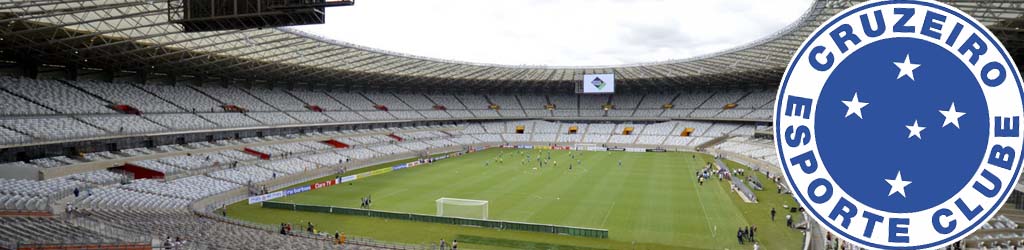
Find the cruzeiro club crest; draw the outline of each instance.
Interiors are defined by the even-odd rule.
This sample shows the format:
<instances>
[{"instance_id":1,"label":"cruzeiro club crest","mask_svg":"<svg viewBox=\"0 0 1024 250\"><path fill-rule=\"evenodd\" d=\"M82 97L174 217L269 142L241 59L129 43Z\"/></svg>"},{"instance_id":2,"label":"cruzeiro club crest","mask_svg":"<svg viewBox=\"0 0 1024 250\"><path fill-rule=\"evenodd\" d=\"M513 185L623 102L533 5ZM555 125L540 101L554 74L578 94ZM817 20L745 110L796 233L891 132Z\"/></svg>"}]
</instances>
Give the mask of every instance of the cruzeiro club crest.
<instances>
[{"instance_id":1,"label":"cruzeiro club crest","mask_svg":"<svg viewBox=\"0 0 1024 250\"><path fill-rule=\"evenodd\" d=\"M606 83L598 77L595 77L591 82L592 85L598 89L603 89L604 86L605 88Z\"/></svg>"},{"instance_id":2,"label":"cruzeiro club crest","mask_svg":"<svg viewBox=\"0 0 1024 250\"><path fill-rule=\"evenodd\" d=\"M780 163L796 198L813 218L840 237L865 247L883 249L917 249L942 247L960 240L978 228L1000 208L1018 180L1024 143L1019 126L1024 107L1019 71L1000 42L980 23L957 9L932 1L874 1L860 4L840 13L820 26L797 52L782 80L775 113L775 133Z\"/></svg>"}]
</instances>

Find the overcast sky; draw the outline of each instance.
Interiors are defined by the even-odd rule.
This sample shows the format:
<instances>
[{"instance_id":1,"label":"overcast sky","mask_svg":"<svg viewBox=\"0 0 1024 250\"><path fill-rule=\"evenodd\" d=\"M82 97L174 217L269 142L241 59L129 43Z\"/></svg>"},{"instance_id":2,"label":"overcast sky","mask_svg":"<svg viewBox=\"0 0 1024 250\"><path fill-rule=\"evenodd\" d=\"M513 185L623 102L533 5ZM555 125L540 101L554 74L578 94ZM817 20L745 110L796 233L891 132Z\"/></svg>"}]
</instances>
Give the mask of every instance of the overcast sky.
<instances>
[{"instance_id":1,"label":"overcast sky","mask_svg":"<svg viewBox=\"0 0 1024 250\"><path fill-rule=\"evenodd\" d=\"M483 63L518 65L579 66L612 65L690 58L742 45L770 35L797 20L809 6L810 0L505 0L453 0L435 1L413 0L357 0L355 6L328 9L327 24L296 27L301 30L338 40L380 49L429 57Z\"/></svg>"}]
</instances>

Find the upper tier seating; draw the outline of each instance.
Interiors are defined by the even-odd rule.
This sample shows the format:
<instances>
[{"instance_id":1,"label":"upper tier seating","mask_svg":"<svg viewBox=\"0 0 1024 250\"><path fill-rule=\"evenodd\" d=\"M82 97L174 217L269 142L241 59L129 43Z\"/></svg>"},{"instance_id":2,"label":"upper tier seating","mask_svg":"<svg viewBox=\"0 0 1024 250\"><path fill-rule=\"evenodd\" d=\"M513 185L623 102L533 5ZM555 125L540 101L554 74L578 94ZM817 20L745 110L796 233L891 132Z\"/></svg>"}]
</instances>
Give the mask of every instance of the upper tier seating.
<instances>
[{"instance_id":1,"label":"upper tier seating","mask_svg":"<svg viewBox=\"0 0 1024 250\"><path fill-rule=\"evenodd\" d=\"M524 109L543 110L545 109L545 105L549 104L546 96L542 95L517 95L519 102Z\"/></svg>"},{"instance_id":2,"label":"upper tier seating","mask_svg":"<svg viewBox=\"0 0 1024 250\"><path fill-rule=\"evenodd\" d=\"M173 130L193 130L217 128L219 125L210 122L194 114L150 114L143 116L146 118L156 123Z\"/></svg>"},{"instance_id":3,"label":"upper tier seating","mask_svg":"<svg viewBox=\"0 0 1024 250\"><path fill-rule=\"evenodd\" d=\"M22 98L15 96L4 91L0 90L0 115L6 116L11 115L33 115L54 114L55 112ZM0 78L1 81L6 78Z\"/></svg>"},{"instance_id":4,"label":"upper tier seating","mask_svg":"<svg viewBox=\"0 0 1024 250\"><path fill-rule=\"evenodd\" d=\"M278 111L278 110L240 89L235 87L226 87L205 86L201 87L196 87L196 89L201 91L227 105L235 105L249 111Z\"/></svg>"},{"instance_id":5,"label":"upper tier seating","mask_svg":"<svg viewBox=\"0 0 1024 250\"><path fill-rule=\"evenodd\" d=\"M332 112L325 112L322 114L326 115L335 121L340 122L352 122L363 121L368 120L357 113L350 111L334 111Z\"/></svg>"},{"instance_id":6,"label":"upper tier seating","mask_svg":"<svg viewBox=\"0 0 1024 250\"><path fill-rule=\"evenodd\" d=\"M9 128L26 133L32 137L47 140L54 140L73 139L91 137L97 137L106 134L106 132L74 119L66 117L49 117L47 118L34 118L12 119L0 119L0 125Z\"/></svg>"},{"instance_id":7,"label":"upper tier seating","mask_svg":"<svg viewBox=\"0 0 1024 250\"><path fill-rule=\"evenodd\" d=\"M32 140L32 138L24 134L15 131L0 127L0 145L7 145L24 143L28 142Z\"/></svg>"},{"instance_id":8,"label":"upper tier seating","mask_svg":"<svg viewBox=\"0 0 1024 250\"><path fill-rule=\"evenodd\" d=\"M278 110L285 111L307 111L306 104L283 90L259 89L247 89L248 93L265 103L266 103L274 107Z\"/></svg>"},{"instance_id":9,"label":"upper tier seating","mask_svg":"<svg viewBox=\"0 0 1024 250\"><path fill-rule=\"evenodd\" d=\"M503 110L521 110L520 102L518 101L514 95L489 95L488 97L490 101L494 104L498 105Z\"/></svg>"},{"instance_id":10,"label":"upper tier seating","mask_svg":"<svg viewBox=\"0 0 1024 250\"><path fill-rule=\"evenodd\" d=\"M70 114L87 114L110 113L117 113L112 109L107 107L108 103L76 89L56 80L38 80L23 78L0 77L0 87L19 95L33 100L36 102L61 113Z\"/></svg>"},{"instance_id":11,"label":"upper tier seating","mask_svg":"<svg viewBox=\"0 0 1024 250\"><path fill-rule=\"evenodd\" d=\"M364 93L364 96L371 101L376 104L385 106L390 110L408 110L413 109L408 105L404 103L404 102L393 95L389 93Z\"/></svg>"},{"instance_id":12,"label":"upper tier seating","mask_svg":"<svg viewBox=\"0 0 1024 250\"><path fill-rule=\"evenodd\" d=\"M620 95L616 95L612 97L612 103L616 109L627 110L632 110L637 108L640 102L644 97L644 95L628 94L624 94Z\"/></svg>"},{"instance_id":13,"label":"upper tier seating","mask_svg":"<svg viewBox=\"0 0 1024 250\"><path fill-rule=\"evenodd\" d=\"M774 100L776 93L773 91L751 91L749 94L737 102L737 107L740 108L755 109L760 108Z\"/></svg>"},{"instance_id":14,"label":"upper tier seating","mask_svg":"<svg viewBox=\"0 0 1024 250\"><path fill-rule=\"evenodd\" d=\"M375 104L366 99L362 94L356 93L332 92L328 92L326 93L336 100L340 102L345 106L352 110L375 110Z\"/></svg>"},{"instance_id":15,"label":"upper tier seating","mask_svg":"<svg viewBox=\"0 0 1024 250\"><path fill-rule=\"evenodd\" d=\"M700 108L713 109L719 109L723 108L726 104L735 103L745 94L745 92L737 91L727 91L725 92L717 92L709 99L700 106Z\"/></svg>"},{"instance_id":16,"label":"upper tier seating","mask_svg":"<svg viewBox=\"0 0 1024 250\"><path fill-rule=\"evenodd\" d=\"M468 108L466 109L475 110L482 109L486 109L491 105L483 96L479 95L457 95L458 100Z\"/></svg>"},{"instance_id":17,"label":"upper tier seating","mask_svg":"<svg viewBox=\"0 0 1024 250\"><path fill-rule=\"evenodd\" d=\"M245 114L263 124L269 125L273 125L296 124L300 122L292 118L286 114L282 112L249 112Z\"/></svg>"},{"instance_id":18,"label":"upper tier seating","mask_svg":"<svg viewBox=\"0 0 1024 250\"><path fill-rule=\"evenodd\" d=\"M475 117L472 113L466 110L452 110L450 109L446 111L453 117L456 118L471 118Z\"/></svg>"},{"instance_id":19,"label":"upper tier seating","mask_svg":"<svg viewBox=\"0 0 1024 250\"><path fill-rule=\"evenodd\" d=\"M425 118L428 119L444 119L453 117L447 112L442 110L422 110L418 112Z\"/></svg>"},{"instance_id":20,"label":"upper tier seating","mask_svg":"<svg viewBox=\"0 0 1024 250\"><path fill-rule=\"evenodd\" d=\"M666 110L660 109L639 109L634 112L633 116L636 117L659 117Z\"/></svg>"},{"instance_id":21,"label":"upper tier seating","mask_svg":"<svg viewBox=\"0 0 1024 250\"><path fill-rule=\"evenodd\" d=\"M292 117L301 123L327 123L335 121L323 113L319 112L286 112L287 116Z\"/></svg>"},{"instance_id":22,"label":"upper tier seating","mask_svg":"<svg viewBox=\"0 0 1024 250\"><path fill-rule=\"evenodd\" d=\"M421 94L395 94L396 97L405 103L409 105L412 109L419 110L432 110L435 104L435 103L430 100L425 96Z\"/></svg>"},{"instance_id":23,"label":"upper tier seating","mask_svg":"<svg viewBox=\"0 0 1024 250\"><path fill-rule=\"evenodd\" d=\"M243 114L239 113L200 113L199 115L204 118L217 124L221 127L227 128L238 127L261 126L262 124L258 121L252 119Z\"/></svg>"},{"instance_id":24,"label":"upper tier seating","mask_svg":"<svg viewBox=\"0 0 1024 250\"><path fill-rule=\"evenodd\" d=\"M707 100L713 94L709 92L699 92L697 93L685 93L681 94L677 97L673 103L675 109L693 109L698 107ZM720 106L716 108L722 108Z\"/></svg>"},{"instance_id":25,"label":"upper tier seating","mask_svg":"<svg viewBox=\"0 0 1024 250\"><path fill-rule=\"evenodd\" d=\"M303 102L309 105L317 106L322 109L326 111L332 111L347 110L349 109L323 92L316 91L298 90L291 90L287 92L289 92L294 96L298 98Z\"/></svg>"},{"instance_id":26,"label":"upper tier seating","mask_svg":"<svg viewBox=\"0 0 1024 250\"><path fill-rule=\"evenodd\" d=\"M659 109L663 108L663 105L668 104L678 95L675 94L646 94L642 102L638 106L639 108L644 109Z\"/></svg>"},{"instance_id":27,"label":"upper tier seating","mask_svg":"<svg viewBox=\"0 0 1024 250\"><path fill-rule=\"evenodd\" d=\"M74 84L84 90L101 97L106 100L114 104L123 104L131 106L143 112L164 113L182 112L185 111L149 93L128 83L111 83L92 81L75 81Z\"/></svg>"},{"instance_id":28,"label":"upper tier seating","mask_svg":"<svg viewBox=\"0 0 1024 250\"><path fill-rule=\"evenodd\" d=\"M555 110L576 110L580 109L578 102L579 97L576 95L561 94L557 95L548 95L548 100L551 100L552 105L555 105ZM556 113L555 116L559 116Z\"/></svg>"},{"instance_id":29,"label":"upper tier seating","mask_svg":"<svg viewBox=\"0 0 1024 250\"><path fill-rule=\"evenodd\" d=\"M187 86L181 85L172 86L168 85L141 84L137 86L153 94L178 106L186 109L186 112L222 112L221 103Z\"/></svg>"},{"instance_id":30,"label":"upper tier seating","mask_svg":"<svg viewBox=\"0 0 1024 250\"><path fill-rule=\"evenodd\" d=\"M147 133L165 131L168 129L141 117L136 115L94 115L92 116L78 116L81 120L105 130L113 134L128 134Z\"/></svg>"},{"instance_id":31,"label":"upper tier seating","mask_svg":"<svg viewBox=\"0 0 1024 250\"><path fill-rule=\"evenodd\" d=\"M605 117L623 118L634 117L643 118L658 117L678 119L744 119L771 120L774 100L774 91L750 90L677 94L561 95L499 94L462 94L458 95L378 92L357 93L324 92L313 90L248 89L232 87L111 83L95 81L61 81L0 77L0 115L10 114L0 121L0 143L9 144L71 139L77 140L102 136L159 132L327 123L435 119L511 118L574 117L598 118ZM135 106L145 113L141 116L93 116L117 113L105 105L122 103ZM224 112L223 105L237 105L248 112ZM325 112L315 112L306 107L307 103L321 108ZM675 107L666 110L660 106L672 101ZM615 106L605 112L601 106L609 102ZM388 106L387 111L375 109L376 103ZM736 108L722 109L728 103L737 103ZM557 106L553 111L545 109L549 102ZM491 102L501 107L496 110L490 109ZM38 116L45 116L46 122L40 122ZM68 119L63 113L74 115Z\"/></svg>"},{"instance_id":32,"label":"upper tier seating","mask_svg":"<svg viewBox=\"0 0 1024 250\"><path fill-rule=\"evenodd\" d=\"M435 103L439 105L444 106L445 108L450 110L455 109L466 109L466 106L461 103L457 98L451 95L437 94L428 94L427 97Z\"/></svg>"},{"instance_id":33,"label":"upper tier seating","mask_svg":"<svg viewBox=\"0 0 1024 250\"><path fill-rule=\"evenodd\" d=\"M609 103L609 95L580 95L579 98L579 109L583 110L602 109L604 105Z\"/></svg>"}]
</instances>

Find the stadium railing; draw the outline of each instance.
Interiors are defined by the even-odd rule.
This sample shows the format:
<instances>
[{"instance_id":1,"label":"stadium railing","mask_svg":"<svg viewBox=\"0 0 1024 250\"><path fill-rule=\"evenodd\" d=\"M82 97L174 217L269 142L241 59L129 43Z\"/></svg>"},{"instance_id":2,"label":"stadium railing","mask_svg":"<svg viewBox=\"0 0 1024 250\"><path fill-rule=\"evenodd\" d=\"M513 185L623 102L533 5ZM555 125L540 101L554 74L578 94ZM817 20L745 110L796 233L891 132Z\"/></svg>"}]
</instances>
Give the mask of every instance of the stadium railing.
<instances>
[{"instance_id":1,"label":"stadium railing","mask_svg":"<svg viewBox=\"0 0 1024 250\"><path fill-rule=\"evenodd\" d=\"M243 194L224 199L219 199L203 207L193 207L193 211L196 215L207 218L216 220L221 222L263 231L271 233L278 233L279 225L270 225L251 222L222 216L221 213L214 213L213 211L240 200L244 200L248 195ZM368 247L375 249L408 250L434 250L428 245L409 244L381 241L370 238L348 235L344 244ZM332 241L332 235L313 234L300 230L292 232L290 235L294 237L300 237L324 241ZM294 181L300 183L310 180Z\"/></svg>"},{"instance_id":2,"label":"stadium railing","mask_svg":"<svg viewBox=\"0 0 1024 250\"><path fill-rule=\"evenodd\" d=\"M285 209L289 210L363 216L379 218L405 220L422 222L471 226L509 230L549 233L565 235L606 239L608 236L608 230L604 229L599 229L530 223L466 218L450 217L408 213L337 207L310 205L267 201L262 203L262 207L266 208Z\"/></svg>"}]
</instances>

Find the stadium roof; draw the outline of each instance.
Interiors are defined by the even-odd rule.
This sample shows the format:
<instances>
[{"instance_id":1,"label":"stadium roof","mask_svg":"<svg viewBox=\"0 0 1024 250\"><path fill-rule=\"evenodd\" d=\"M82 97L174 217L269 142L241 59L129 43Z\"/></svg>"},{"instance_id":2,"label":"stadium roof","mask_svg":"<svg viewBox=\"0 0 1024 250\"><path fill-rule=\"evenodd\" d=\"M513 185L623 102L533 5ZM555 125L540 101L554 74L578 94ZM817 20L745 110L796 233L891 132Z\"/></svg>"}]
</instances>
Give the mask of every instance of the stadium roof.
<instances>
[{"instance_id":1,"label":"stadium roof","mask_svg":"<svg viewBox=\"0 0 1024 250\"><path fill-rule=\"evenodd\" d=\"M0 57L31 61L43 64L76 65L81 67L228 79L273 84L360 88L417 89L441 85L474 88L501 88L566 89L587 73L616 73L618 84L635 89L654 89L667 87L720 86L724 87L767 86L776 84L795 50L818 25L836 13L860 1L824 0L814 2L798 21L770 36L743 46L700 57L626 65L587 67L516 66L462 62L395 53L322 38L287 28L188 33L181 32L181 27L168 21L178 12L179 0L16 0L0 3ZM949 2L986 24L1016 56L1024 46L1021 31L1024 1L975 0Z\"/></svg>"}]
</instances>

